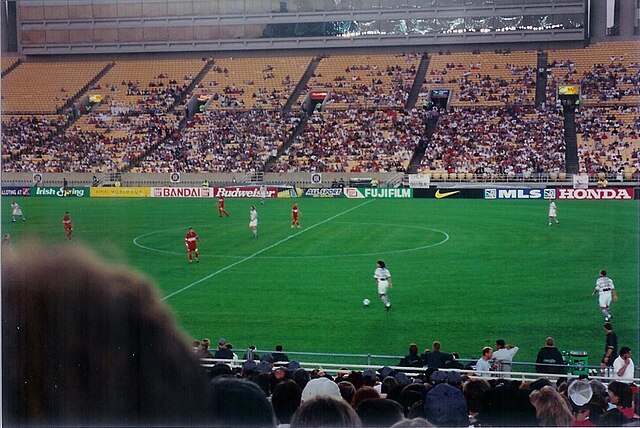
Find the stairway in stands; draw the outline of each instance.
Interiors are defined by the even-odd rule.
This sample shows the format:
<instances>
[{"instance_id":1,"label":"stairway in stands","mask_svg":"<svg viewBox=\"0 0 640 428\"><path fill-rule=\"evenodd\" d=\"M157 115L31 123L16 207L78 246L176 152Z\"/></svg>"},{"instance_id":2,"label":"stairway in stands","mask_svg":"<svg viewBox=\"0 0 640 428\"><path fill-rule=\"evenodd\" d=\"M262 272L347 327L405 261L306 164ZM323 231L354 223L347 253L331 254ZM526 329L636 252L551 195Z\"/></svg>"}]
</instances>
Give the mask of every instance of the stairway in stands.
<instances>
[{"instance_id":1,"label":"stairway in stands","mask_svg":"<svg viewBox=\"0 0 640 428\"><path fill-rule=\"evenodd\" d=\"M313 75L321 59L317 57L312 59L303 75L293 91L283 109L283 112L285 115L289 113L292 107L295 103L300 97L302 93L308 82Z\"/></svg>"},{"instance_id":2,"label":"stairway in stands","mask_svg":"<svg viewBox=\"0 0 640 428\"><path fill-rule=\"evenodd\" d=\"M214 63L213 59L208 59L203 67L195 78L191 82L187 88L182 93L179 97L175 99L173 104L168 110L166 114L170 115L175 112L176 108L184 105L184 100L187 96L191 96L193 89L197 87L211 69ZM171 136L169 132L165 132L164 137L157 143L148 148L143 154L133 161L129 163L127 167L122 170L123 173L129 172L133 168L139 165L144 158L154 151L163 143L167 141ZM184 114L177 125L176 131L181 132L186 125L188 118Z\"/></svg>"},{"instance_id":3,"label":"stairway in stands","mask_svg":"<svg viewBox=\"0 0 640 428\"><path fill-rule=\"evenodd\" d=\"M66 114L69 120L61 129L61 133L72 127L73 125L81 115L76 111L74 111L74 107L88 95L88 93L100 79L108 73L114 66L115 62L111 61L96 74L91 81L86 84L80 89L75 97L68 100L64 107L61 108L60 114Z\"/></svg>"},{"instance_id":4,"label":"stairway in stands","mask_svg":"<svg viewBox=\"0 0 640 428\"><path fill-rule=\"evenodd\" d=\"M413 84L408 96L407 100L405 104L405 110L409 111L414 107L417 100L422 89L423 84L426 74L427 69L429 64L429 58L427 53L423 53L421 59L420 63L415 76Z\"/></svg>"},{"instance_id":5,"label":"stairway in stands","mask_svg":"<svg viewBox=\"0 0 640 428\"><path fill-rule=\"evenodd\" d=\"M293 105L297 102L310 79L313 75L321 59L317 57L311 60L305 72L287 101L283 109L283 119L288 116ZM263 167L263 171L268 171L271 166L275 163L280 156L284 154L293 143L295 139L304 129L308 121L309 117L304 111L300 110L300 121L291 134L281 146L275 156L271 156L265 163Z\"/></svg>"},{"instance_id":6,"label":"stairway in stands","mask_svg":"<svg viewBox=\"0 0 640 428\"><path fill-rule=\"evenodd\" d=\"M18 67L22 62L22 61L23 60L19 59L1 73L1 77L3 78L7 75L12 71Z\"/></svg>"},{"instance_id":7,"label":"stairway in stands","mask_svg":"<svg viewBox=\"0 0 640 428\"><path fill-rule=\"evenodd\" d=\"M577 137L575 115L575 106L563 106L564 126L564 135L566 150L565 158L567 174L578 174L578 168Z\"/></svg>"}]
</instances>

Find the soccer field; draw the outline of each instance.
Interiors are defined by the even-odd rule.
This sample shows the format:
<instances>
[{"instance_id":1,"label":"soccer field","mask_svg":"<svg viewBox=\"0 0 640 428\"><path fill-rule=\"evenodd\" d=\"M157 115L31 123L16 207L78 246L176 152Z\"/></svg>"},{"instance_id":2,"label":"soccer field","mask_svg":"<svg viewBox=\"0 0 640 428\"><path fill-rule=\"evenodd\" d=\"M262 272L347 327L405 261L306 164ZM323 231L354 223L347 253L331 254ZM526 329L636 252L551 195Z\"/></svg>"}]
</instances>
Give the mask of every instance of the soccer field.
<instances>
[{"instance_id":1,"label":"soccer field","mask_svg":"<svg viewBox=\"0 0 640 428\"><path fill-rule=\"evenodd\" d=\"M3 198L2 231L10 233L15 244L29 235L48 242L66 243L61 216L70 210L74 225L73 241L85 243L110 260L132 266L152 279L186 333L195 338L227 338L240 353L249 343L266 350L281 342L286 351L361 353L404 355L410 342L416 342L423 351L434 340L442 341L443 351L457 351L462 358L479 358L483 346L492 345L498 337L521 347L516 361L532 361L547 336L552 335L561 350L586 350L592 364L597 363L604 349L603 318L591 293L600 269L606 269L615 283L621 301L611 306L619 344L639 350L638 201L557 201L560 226L547 226L547 201L501 201L446 199L385 200L381 199L299 199L302 229L290 229L292 200L273 200L227 199L228 218L218 218L215 199L109 199L18 198L28 222L11 223L10 199ZM378 298L373 275L376 259L384 259L392 274L394 287L388 292L394 307L388 313ZM191 225L200 236L200 264L188 264L183 237ZM260 218L258 239L253 239L248 229L249 205L256 205ZM373 301L369 308L362 305L364 297Z\"/></svg>"}]
</instances>

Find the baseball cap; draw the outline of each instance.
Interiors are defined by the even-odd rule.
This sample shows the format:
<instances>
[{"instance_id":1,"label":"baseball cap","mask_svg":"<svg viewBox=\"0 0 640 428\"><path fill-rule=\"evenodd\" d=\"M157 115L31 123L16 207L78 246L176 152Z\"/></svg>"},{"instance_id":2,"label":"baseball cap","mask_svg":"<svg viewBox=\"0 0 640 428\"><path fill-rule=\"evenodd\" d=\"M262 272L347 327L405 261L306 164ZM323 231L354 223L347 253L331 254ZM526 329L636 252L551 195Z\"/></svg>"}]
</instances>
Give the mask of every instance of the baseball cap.
<instances>
[{"instance_id":1,"label":"baseball cap","mask_svg":"<svg viewBox=\"0 0 640 428\"><path fill-rule=\"evenodd\" d=\"M395 380L401 385L406 385L411 383L411 379L403 372L396 372L394 376Z\"/></svg>"},{"instance_id":2,"label":"baseball cap","mask_svg":"<svg viewBox=\"0 0 640 428\"><path fill-rule=\"evenodd\" d=\"M270 373L272 369L272 364L267 361L260 361L257 365L257 371L261 372Z\"/></svg>"},{"instance_id":3,"label":"baseball cap","mask_svg":"<svg viewBox=\"0 0 640 428\"><path fill-rule=\"evenodd\" d=\"M567 393L572 402L577 406L583 406L587 404L591 399L593 395L593 391L588 380L583 379L581 380L576 380L571 383L568 388Z\"/></svg>"},{"instance_id":4,"label":"baseball cap","mask_svg":"<svg viewBox=\"0 0 640 428\"><path fill-rule=\"evenodd\" d=\"M381 378L383 379L388 376L394 376L394 370L387 366L383 366L379 371Z\"/></svg>"},{"instance_id":5,"label":"baseball cap","mask_svg":"<svg viewBox=\"0 0 640 428\"><path fill-rule=\"evenodd\" d=\"M373 378L377 378L377 374L375 370L370 368L363 370L363 377Z\"/></svg>"},{"instance_id":6,"label":"baseball cap","mask_svg":"<svg viewBox=\"0 0 640 428\"><path fill-rule=\"evenodd\" d=\"M242 370L245 372L250 373L248 372L253 372L257 371L257 363L253 360L248 360L242 363Z\"/></svg>"},{"instance_id":7,"label":"baseball cap","mask_svg":"<svg viewBox=\"0 0 640 428\"><path fill-rule=\"evenodd\" d=\"M462 384L463 380L461 375L459 371L452 370L447 372L447 383L454 386L458 386Z\"/></svg>"},{"instance_id":8,"label":"baseball cap","mask_svg":"<svg viewBox=\"0 0 640 428\"><path fill-rule=\"evenodd\" d=\"M447 373L446 373L442 371L434 371L430 377L430 381L433 386L440 384L448 382L447 381Z\"/></svg>"},{"instance_id":9,"label":"baseball cap","mask_svg":"<svg viewBox=\"0 0 640 428\"><path fill-rule=\"evenodd\" d=\"M218 342L220 346L221 345L225 345L227 342L225 338L221 337Z\"/></svg>"},{"instance_id":10,"label":"baseball cap","mask_svg":"<svg viewBox=\"0 0 640 428\"><path fill-rule=\"evenodd\" d=\"M301 368L300 362L293 360L288 363L287 364L286 366L288 369L293 371L298 369Z\"/></svg>"},{"instance_id":11,"label":"baseball cap","mask_svg":"<svg viewBox=\"0 0 640 428\"><path fill-rule=\"evenodd\" d=\"M462 392L458 389L445 383L441 383L428 390L423 396L423 404L426 419L437 426L468 426L468 414L466 401Z\"/></svg>"},{"instance_id":12,"label":"baseball cap","mask_svg":"<svg viewBox=\"0 0 640 428\"><path fill-rule=\"evenodd\" d=\"M339 387L336 383L329 379L324 377L318 377L320 378L311 379L306 385L302 392L301 398L303 401L307 401L318 396L332 396L338 398L342 398Z\"/></svg>"}]
</instances>

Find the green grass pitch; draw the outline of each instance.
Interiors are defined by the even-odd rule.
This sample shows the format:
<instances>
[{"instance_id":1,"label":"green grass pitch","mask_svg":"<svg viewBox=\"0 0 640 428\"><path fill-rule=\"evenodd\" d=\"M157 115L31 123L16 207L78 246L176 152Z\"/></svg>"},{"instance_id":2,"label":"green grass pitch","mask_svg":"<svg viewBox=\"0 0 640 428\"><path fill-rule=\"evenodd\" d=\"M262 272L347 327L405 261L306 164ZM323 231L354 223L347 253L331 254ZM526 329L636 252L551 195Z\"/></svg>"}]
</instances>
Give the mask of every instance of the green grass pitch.
<instances>
[{"instance_id":1,"label":"green grass pitch","mask_svg":"<svg viewBox=\"0 0 640 428\"><path fill-rule=\"evenodd\" d=\"M257 200L227 199L228 218L218 218L215 200L143 199L19 198L28 222L11 223L9 198L3 198L2 228L15 242L31 235L47 242L66 242L61 221L64 211L70 210L74 224L73 241L85 243L113 262L128 264L153 279L184 330L193 338L226 338L241 352L249 343L266 350L281 342L288 351L355 353L404 355L409 343L416 342L423 350L439 339L445 351L457 351L464 358L479 358L481 349L500 338L521 347L516 361L533 361L546 336L552 335L561 350L587 350L592 364L597 363L604 349L603 318L591 293L599 270L605 268L615 283L621 300L611 306L620 346L629 345L636 353L639 345L638 201L557 201L560 226L547 226L547 201L498 201L447 199L395 200L299 199L302 229L290 229L292 200L267 200L263 206ZM377 258L386 260L395 284L389 293L393 308L385 312L372 277ZM188 265L183 239L189 225L200 235L200 263ZM256 205L260 218L258 239L253 239L248 229L249 205ZM364 297L373 301L369 308L362 305Z\"/></svg>"}]
</instances>

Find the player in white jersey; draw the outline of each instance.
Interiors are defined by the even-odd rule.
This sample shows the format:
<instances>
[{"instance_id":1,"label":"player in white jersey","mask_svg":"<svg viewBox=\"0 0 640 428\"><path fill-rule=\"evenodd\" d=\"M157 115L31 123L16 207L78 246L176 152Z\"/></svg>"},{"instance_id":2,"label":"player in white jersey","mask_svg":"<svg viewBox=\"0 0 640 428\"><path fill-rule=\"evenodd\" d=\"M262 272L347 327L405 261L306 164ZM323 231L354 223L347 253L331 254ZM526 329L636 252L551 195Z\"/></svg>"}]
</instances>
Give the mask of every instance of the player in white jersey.
<instances>
[{"instance_id":1,"label":"player in white jersey","mask_svg":"<svg viewBox=\"0 0 640 428\"><path fill-rule=\"evenodd\" d=\"M250 218L249 229L252 231L254 239L257 235L258 215L258 214L255 208L255 206L251 206L250 211Z\"/></svg>"},{"instance_id":2,"label":"player in white jersey","mask_svg":"<svg viewBox=\"0 0 640 428\"><path fill-rule=\"evenodd\" d=\"M597 280L592 295L599 294L599 306L601 311L605 318L605 321L608 322L612 320L612 316L609 309L612 299L617 302L618 298L613 281L607 277L607 274L605 270L600 270L600 276Z\"/></svg>"},{"instance_id":3,"label":"player in white jersey","mask_svg":"<svg viewBox=\"0 0 640 428\"><path fill-rule=\"evenodd\" d=\"M391 304L386 294L388 289L388 288L392 288L392 284L391 275L385 264L384 260L377 260L377 267L374 273L374 278L377 283L379 296L385 306L387 311L391 308Z\"/></svg>"},{"instance_id":4,"label":"player in white jersey","mask_svg":"<svg viewBox=\"0 0 640 428\"><path fill-rule=\"evenodd\" d=\"M551 226L554 220L556 225L560 222L557 219L557 208L555 203L553 199L551 199L549 205L549 214L548 212L549 220L549 226Z\"/></svg>"},{"instance_id":5,"label":"player in white jersey","mask_svg":"<svg viewBox=\"0 0 640 428\"><path fill-rule=\"evenodd\" d=\"M259 202L264 205L265 199L267 196L267 188L265 185L261 185L259 190L260 194L261 201Z\"/></svg>"},{"instance_id":6,"label":"player in white jersey","mask_svg":"<svg viewBox=\"0 0 640 428\"><path fill-rule=\"evenodd\" d=\"M12 222L16 222L16 218L17 216L22 217L23 222L27 221L26 220L26 219L21 209L21 208L18 203L14 201L13 200L11 204L12 212Z\"/></svg>"}]
</instances>

